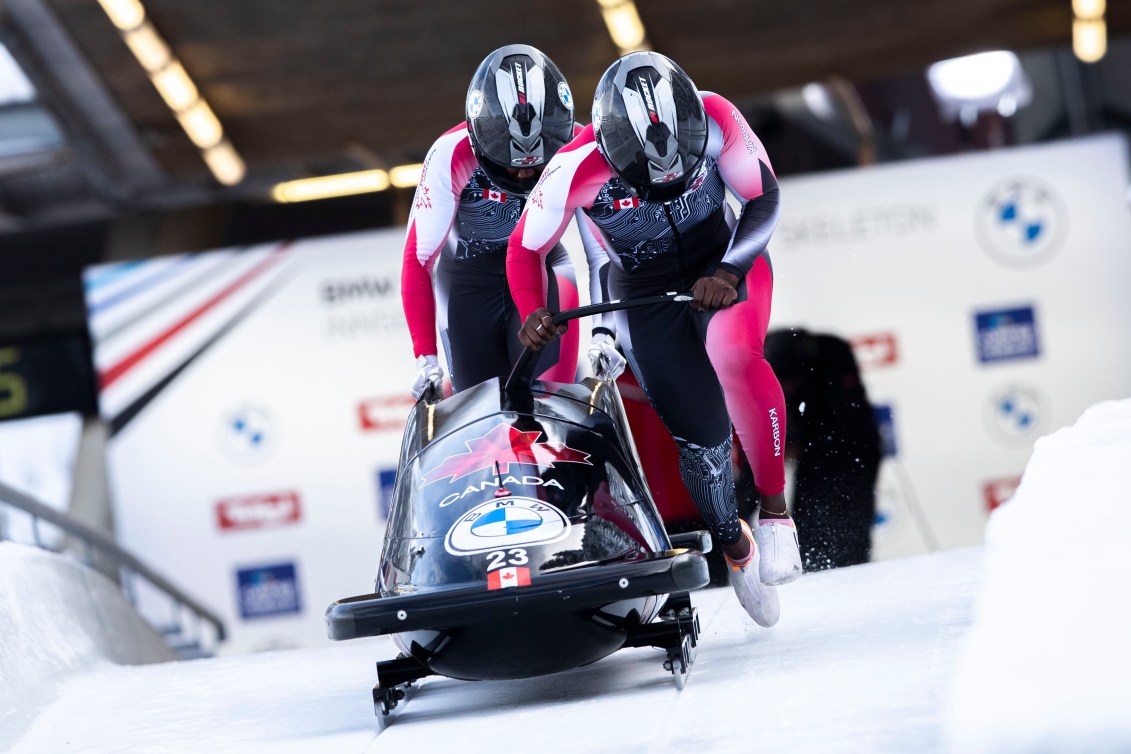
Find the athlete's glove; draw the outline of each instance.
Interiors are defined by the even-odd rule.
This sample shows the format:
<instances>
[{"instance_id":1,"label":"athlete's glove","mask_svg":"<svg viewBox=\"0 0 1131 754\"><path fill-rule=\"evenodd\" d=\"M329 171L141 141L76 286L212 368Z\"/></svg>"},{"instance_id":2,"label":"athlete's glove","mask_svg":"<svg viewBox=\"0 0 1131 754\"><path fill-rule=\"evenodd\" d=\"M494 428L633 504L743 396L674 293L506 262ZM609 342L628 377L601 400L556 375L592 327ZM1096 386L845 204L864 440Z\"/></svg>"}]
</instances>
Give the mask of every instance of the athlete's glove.
<instances>
[{"instance_id":1,"label":"athlete's glove","mask_svg":"<svg viewBox=\"0 0 1131 754\"><path fill-rule=\"evenodd\" d=\"M417 358L418 374L411 390L413 397L419 400L430 385L437 390L441 392L444 373L438 362L437 355L424 355Z\"/></svg>"},{"instance_id":2,"label":"athlete's glove","mask_svg":"<svg viewBox=\"0 0 1131 754\"><path fill-rule=\"evenodd\" d=\"M607 333L599 332L592 337L588 351L590 361L595 376L599 379L614 381L624 372L626 365L626 359L616 348L613 336Z\"/></svg>"}]
</instances>

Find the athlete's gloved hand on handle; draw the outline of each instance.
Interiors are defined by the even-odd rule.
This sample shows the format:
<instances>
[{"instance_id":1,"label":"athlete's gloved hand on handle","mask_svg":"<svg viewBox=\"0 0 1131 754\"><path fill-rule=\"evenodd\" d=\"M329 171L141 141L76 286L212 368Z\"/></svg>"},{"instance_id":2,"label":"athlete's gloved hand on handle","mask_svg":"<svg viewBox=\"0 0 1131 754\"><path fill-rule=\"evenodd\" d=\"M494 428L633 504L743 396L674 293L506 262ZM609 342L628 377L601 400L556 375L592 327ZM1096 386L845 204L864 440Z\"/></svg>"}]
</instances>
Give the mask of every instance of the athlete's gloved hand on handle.
<instances>
[{"instance_id":1,"label":"athlete's gloved hand on handle","mask_svg":"<svg viewBox=\"0 0 1131 754\"><path fill-rule=\"evenodd\" d=\"M694 311L705 311L725 308L734 303L738 296L736 288L739 281L737 276L719 268L710 276L705 276L698 279L693 286L692 291L694 298L691 305Z\"/></svg>"},{"instance_id":2,"label":"athlete's gloved hand on handle","mask_svg":"<svg viewBox=\"0 0 1131 754\"><path fill-rule=\"evenodd\" d=\"M595 377L606 380L614 381L624 372L626 365L626 360L616 348L614 337L608 333L600 332L593 336L588 350L588 354Z\"/></svg>"},{"instance_id":3,"label":"athlete's gloved hand on handle","mask_svg":"<svg viewBox=\"0 0 1131 754\"><path fill-rule=\"evenodd\" d=\"M418 374L411 390L414 398L419 400L430 385L438 391L442 391L444 372L439 363L436 355L421 355L417 360Z\"/></svg>"},{"instance_id":4,"label":"athlete's gloved hand on handle","mask_svg":"<svg viewBox=\"0 0 1131 754\"><path fill-rule=\"evenodd\" d=\"M518 336L521 344L536 351L550 343L566 331L566 325L554 326L551 312L545 308L540 307L528 316L520 329Z\"/></svg>"}]
</instances>

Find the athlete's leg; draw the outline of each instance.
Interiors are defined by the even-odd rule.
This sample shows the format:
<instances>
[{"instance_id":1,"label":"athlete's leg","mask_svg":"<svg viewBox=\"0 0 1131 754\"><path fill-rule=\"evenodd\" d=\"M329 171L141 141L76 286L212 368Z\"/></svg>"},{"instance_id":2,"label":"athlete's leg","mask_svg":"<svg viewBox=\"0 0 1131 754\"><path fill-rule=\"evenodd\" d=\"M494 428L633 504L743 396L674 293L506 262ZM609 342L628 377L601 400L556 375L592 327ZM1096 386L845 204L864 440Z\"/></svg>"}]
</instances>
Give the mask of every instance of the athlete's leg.
<instances>
[{"instance_id":1,"label":"athlete's leg","mask_svg":"<svg viewBox=\"0 0 1131 754\"><path fill-rule=\"evenodd\" d=\"M710 317L706 335L706 349L722 387L729 413L753 472L755 487L763 499L763 511L756 532L762 555L762 578L768 583L779 584L791 581L802 573L794 526L788 515L784 499L786 426L784 396L776 376L763 354L763 345L769 321L772 296L772 273L767 256L759 257L745 279L746 299Z\"/></svg>"},{"instance_id":2,"label":"athlete's leg","mask_svg":"<svg viewBox=\"0 0 1131 754\"><path fill-rule=\"evenodd\" d=\"M686 306L671 305L639 308L618 312L616 316L618 339L637 378L657 413L676 441L679 453L681 477L706 524L722 547L738 546L740 558L748 549L741 532L734 495L733 472L730 459L731 429L721 388L703 346L700 327L693 312Z\"/></svg>"},{"instance_id":3,"label":"athlete's leg","mask_svg":"<svg viewBox=\"0 0 1131 754\"><path fill-rule=\"evenodd\" d=\"M509 315L513 307L507 288L498 284L499 275L459 261L453 261L448 264L452 269L448 271L448 287L446 299L446 319L447 325L444 341L448 353L453 390L458 392L492 378L508 375L512 362L509 357L508 343L510 322Z\"/></svg>"},{"instance_id":4,"label":"athlete's leg","mask_svg":"<svg viewBox=\"0 0 1131 754\"><path fill-rule=\"evenodd\" d=\"M703 343L703 318L685 306L671 305L626 310L617 313L617 335L633 370L657 412L676 441L682 480L730 566L730 581L743 608L761 626L772 626L779 620L780 608L775 588L761 583L759 551L748 527L738 518L731 455L732 431L722 390Z\"/></svg>"}]
</instances>

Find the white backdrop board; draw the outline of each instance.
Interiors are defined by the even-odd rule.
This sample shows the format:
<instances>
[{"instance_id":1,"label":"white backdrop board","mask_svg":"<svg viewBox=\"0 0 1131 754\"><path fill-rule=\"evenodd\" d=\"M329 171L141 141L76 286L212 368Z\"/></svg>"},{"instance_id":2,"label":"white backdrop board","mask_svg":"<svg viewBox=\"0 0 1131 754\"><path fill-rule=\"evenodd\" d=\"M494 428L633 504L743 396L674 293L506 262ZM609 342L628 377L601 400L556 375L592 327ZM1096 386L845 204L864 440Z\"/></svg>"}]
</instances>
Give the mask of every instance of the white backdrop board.
<instances>
[{"instance_id":1,"label":"white backdrop board","mask_svg":"<svg viewBox=\"0 0 1131 754\"><path fill-rule=\"evenodd\" d=\"M1128 210L1128 154L1123 137L1104 136L1053 144L923 160L782 180L783 214L770 248L776 280L771 328L798 326L843 337L854 343L870 398L886 418L885 436L895 449L881 469L880 518L875 537L876 558L979 543L990 505L1010 495L1038 437L1071 423L1090 404L1131 395L1131 214Z\"/></svg>"},{"instance_id":2,"label":"white backdrop board","mask_svg":"<svg viewBox=\"0 0 1131 754\"><path fill-rule=\"evenodd\" d=\"M107 453L116 532L122 544L220 614L231 630L226 652L327 642L322 613L333 600L372 591L384 525L386 498L395 471L404 421L413 402L407 391L416 372L399 293L401 228L103 266L87 270L86 289L101 388L100 405L111 432Z\"/></svg>"}]
</instances>

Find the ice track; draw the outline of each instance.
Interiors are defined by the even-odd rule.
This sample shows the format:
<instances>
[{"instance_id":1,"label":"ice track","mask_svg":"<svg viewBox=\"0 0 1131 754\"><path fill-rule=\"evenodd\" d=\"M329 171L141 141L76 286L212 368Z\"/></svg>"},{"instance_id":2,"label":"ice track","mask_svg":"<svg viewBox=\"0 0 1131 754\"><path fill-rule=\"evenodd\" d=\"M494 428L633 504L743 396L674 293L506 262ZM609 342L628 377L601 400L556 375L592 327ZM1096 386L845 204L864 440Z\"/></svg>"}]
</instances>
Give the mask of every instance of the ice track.
<instances>
[{"instance_id":1,"label":"ice track","mask_svg":"<svg viewBox=\"0 0 1131 754\"><path fill-rule=\"evenodd\" d=\"M631 752L703 751L862 752L944 752L944 707L963 636L970 624L982 561L981 547L808 575L781 589L782 619L774 629L760 629L745 616L728 587L694 593L703 628L696 660L684 691L677 691L657 649L628 649L586 668L525 681L471 683L439 678L425 679L388 719L375 718L370 700L375 660L392 658L397 650L383 637L327 645L324 649L295 650L147 666L104 665L69 682L14 747L17 754L60 752L359 752L448 751Z\"/></svg>"}]
</instances>

